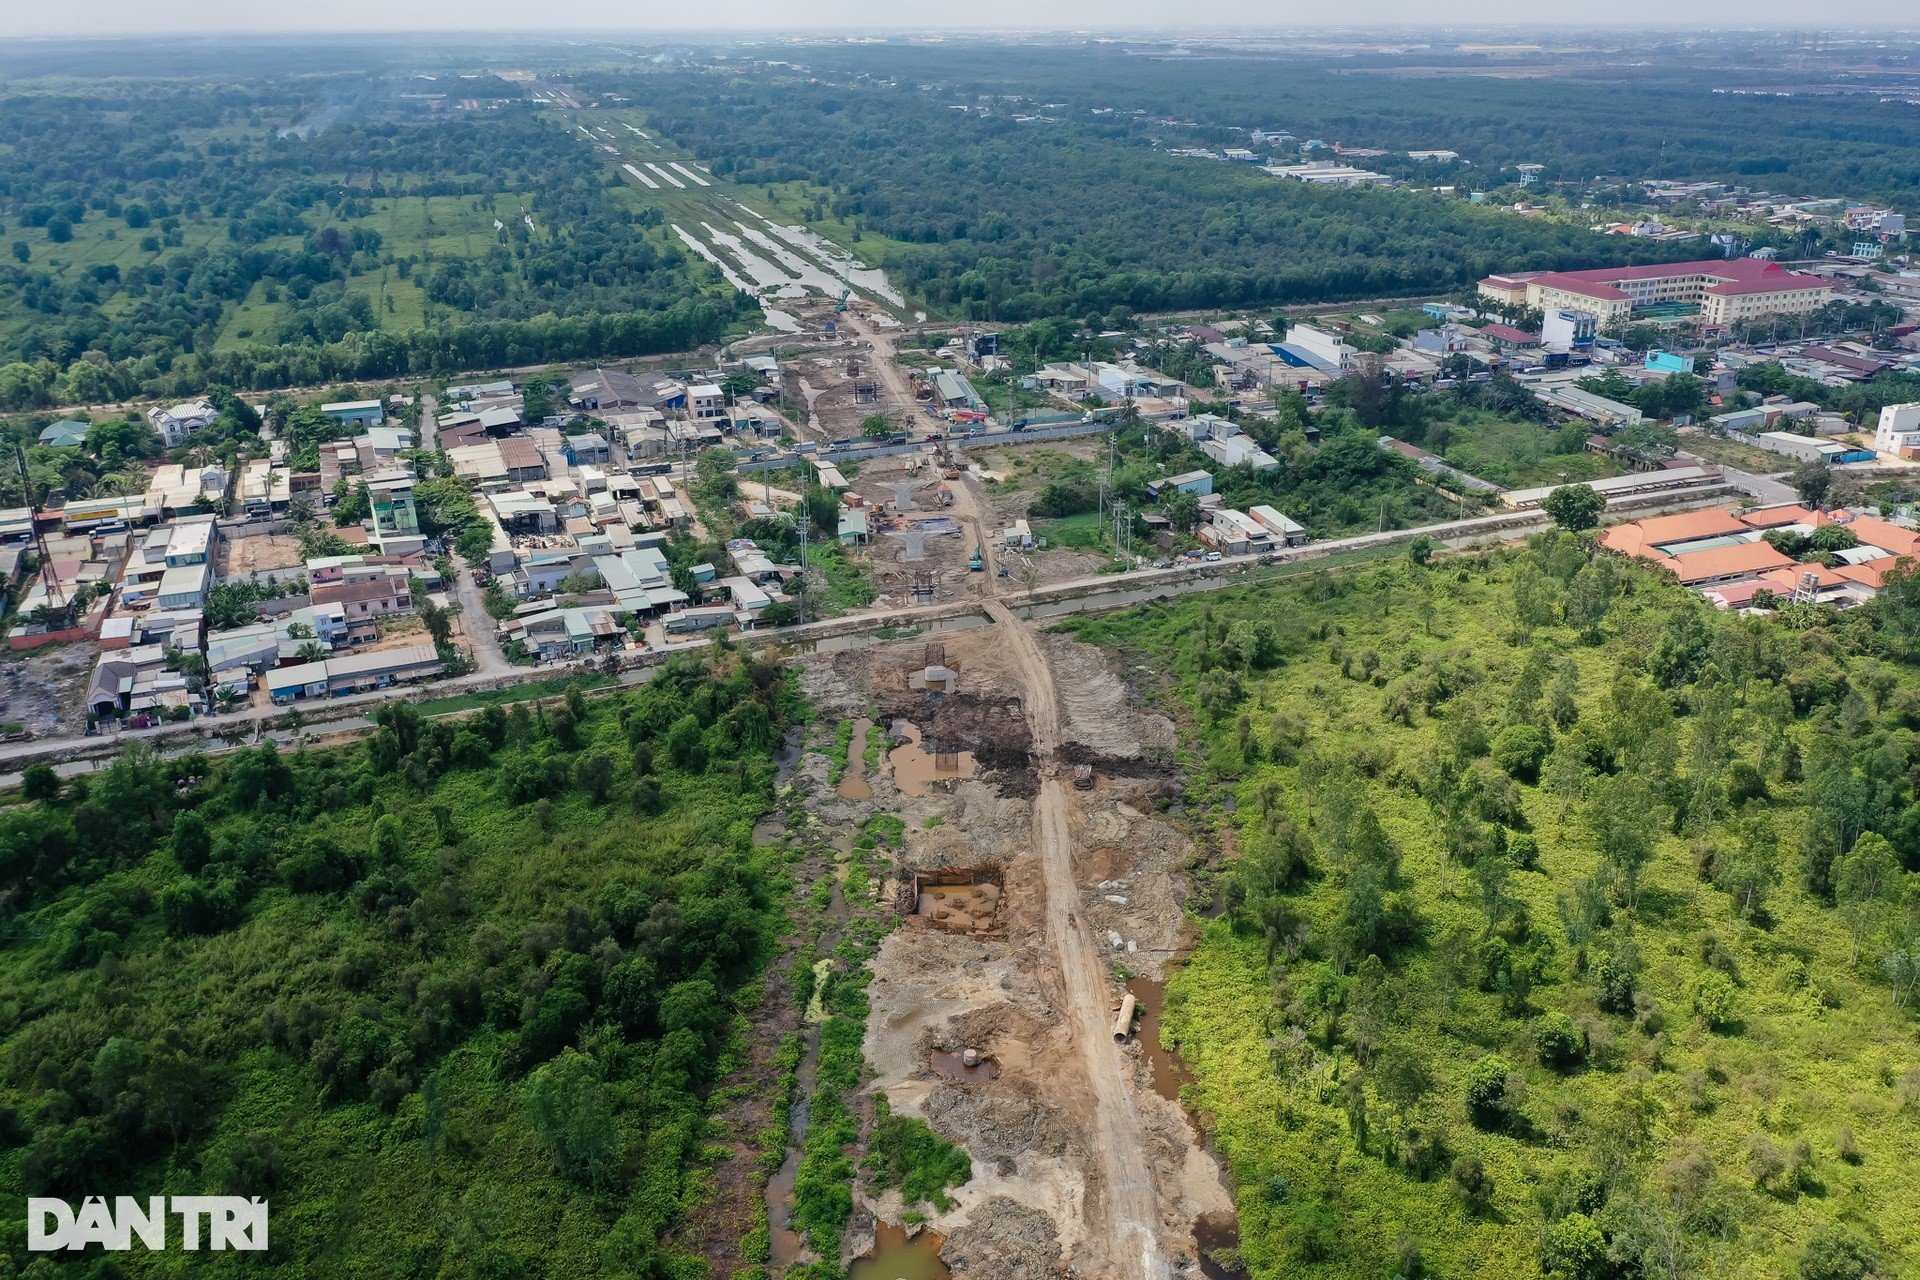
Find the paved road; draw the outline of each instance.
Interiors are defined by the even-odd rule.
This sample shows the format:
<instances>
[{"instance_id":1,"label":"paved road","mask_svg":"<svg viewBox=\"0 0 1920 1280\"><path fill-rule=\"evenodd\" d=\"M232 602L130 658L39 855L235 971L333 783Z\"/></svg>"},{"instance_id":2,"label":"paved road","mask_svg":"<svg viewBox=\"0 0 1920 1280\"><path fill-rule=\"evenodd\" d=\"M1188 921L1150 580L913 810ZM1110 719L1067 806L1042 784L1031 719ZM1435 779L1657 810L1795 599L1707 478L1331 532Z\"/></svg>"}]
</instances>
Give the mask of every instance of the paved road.
<instances>
[{"instance_id":1,"label":"paved road","mask_svg":"<svg viewBox=\"0 0 1920 1280\"><path fill-rule=\"evenodd\" d=\"M418 447L423 450L434 450L437 446L437 399L430 394L422 394L419 401L419 436Z\"/></svg>"},{"instance_id":2,"label":"paved road","mask_svg":"<svg viewBox=\"0 0 1920 1280\"><path fill-rule=\"evenodd\" d=\"M1754 474L1723 465L1721 469L1725 480L1766 506L1800 502L1798 493L1778 477L1787 473L1770 476Z\"/></svg>"},{"instance_id":3,"label":"paved road","mask_svg":"<svg viewBox=\"0 0 1920 1280\"><path fill-rule=\"evenodd\" d=\"M515 670L514 666L505 656L499 644L494 620L486 609L483 592L476 583L471 568L460 566L455 569L454 589L461 611L462 628L467 637L475 664L475 676L496 677Z\"/></svg>"}]
</instances>

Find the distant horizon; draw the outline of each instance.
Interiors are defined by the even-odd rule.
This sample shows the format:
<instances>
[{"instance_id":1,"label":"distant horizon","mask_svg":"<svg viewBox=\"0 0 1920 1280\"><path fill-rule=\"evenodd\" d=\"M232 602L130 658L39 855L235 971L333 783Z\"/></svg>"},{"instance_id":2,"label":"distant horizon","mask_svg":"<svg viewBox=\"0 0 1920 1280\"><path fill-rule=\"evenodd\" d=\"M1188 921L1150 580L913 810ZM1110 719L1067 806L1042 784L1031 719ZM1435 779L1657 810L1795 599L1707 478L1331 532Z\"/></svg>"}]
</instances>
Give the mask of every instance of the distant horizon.
<instances>
[{"instance_id":1,"label":"distant horizon","mask_svg":"<svg viewBox=\"0 0 1920 1280\"><path fill-rule=\"evenodd\" d=\"M955 27L948 11L933 12L923 21L871 0L833 0L814 9L820 20L797 19L792 10L760 0L736 0L706 7L699 25L671 19L636 24L630 9L601 0L574 4L579 26L524 26L520 5L503 0L456 4L451 0L415 0L383 5L374 0L342 0L328 7L340 20L314 22L314 8L257 21L258 11L235 0L189 0L183 7L202 11L155 22L151 9L125 0L76 0L36 27L32 19L0 37L0 45L68 40L90 44L126 40L282 37L520 36L540 39L680 37L725 39L842 36L943 36L963 41L1004 36L1194 39L1266 38L1294 32L1347 33L1357 40L1393 40L1398 33L1473 35L1483 33L1564 37L1576 33L1746 35L1777 31L1886 39L1920 37L1920 26L1890 29L1876 21L1865 0L1839 0L1839 12L1809 18L1806 5L1776 0L1737 5L1731 0L1711 0L1702 8L1729 10L1724 20L1695 13L1683 19L1642 14L1642 10L1670 13L1672 7L1649 0L1625 0L1618 21L1597 21L1582 11L1578 21L1557 22L1549 18L1460 17L1442 22L1416 14L1390 16L1412 6L1412 0L1364 0L1343 10L1339 22L1292 15L1217 25L1170 24L1146 13L1129 15L1139 0L1123 0L1097 17L1081 14L1083 0L1049 6L1062 11L1059 17L1031 20L1021 15L1031 7L1002 0L986 0L969 26ZM1483 11L1510 7L1502 0L1479 0ZM406 14L396 23L383 9ZM859 16L871 5L876 15Z\"/></svg>"}]
</instances>

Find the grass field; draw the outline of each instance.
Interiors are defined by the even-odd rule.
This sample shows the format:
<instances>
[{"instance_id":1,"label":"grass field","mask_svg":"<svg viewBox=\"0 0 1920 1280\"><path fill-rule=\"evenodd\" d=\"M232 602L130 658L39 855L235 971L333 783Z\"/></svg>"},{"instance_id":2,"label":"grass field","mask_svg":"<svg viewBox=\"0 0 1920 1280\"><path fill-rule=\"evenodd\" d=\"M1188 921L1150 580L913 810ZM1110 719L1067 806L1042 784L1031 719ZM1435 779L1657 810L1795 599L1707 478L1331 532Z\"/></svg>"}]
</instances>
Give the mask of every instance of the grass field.
<instances>
[{"instance_id":1,"label":"grass field","mask_svg":"<svg viewBox=\"0 0 1920 1280\"><path fill-rule=\"evenodd\" d=\"M506 705L560 696L571 686L590 692L612 683L611 677L595 674L561 676L474 693L424 700L416 705L421 714L430 716L477 709L485 706Z\"/></svg>"},{"instance_id":2,"label":"grass field","mask_svg":"<svg viewBox=\"0 0 1920 1280\"><path fill-rule=\"evenodd\" d=\"M1807 884L1855 761L1889 749L1904 761L1906 732L1847 688L1873 689L1888 709L1915 695L1914 672L1859 651L1851 627L1821 637L1810 659L1794 631L1714 616L1677 590L1632 571L1616 581L1595 644L1558 621L1559 604L1584 599L1600 573L1566 551L1378 568L1079 623L1075 631L1168 672L1167 709L1190 726L1192 793L1229 851L1228 915L1204 922L1192 959L1171 983L1166 1023L1197 1076L1187 1096L1210 1125L1237 1184L1245 1264L1256 1280L1468 1275L1531 1280L1552 1264L1564 1278L1909 1276L1920 1263L1920 1219L1888 1208L1920 1200L1920 1071L1913 1066L1914 1018L1883 978L1911 934L1920 882L1898 869L1875 892L1857 894L1847 857L1878 857L1909 791L1903 780L1845 833L1836 907ZM1507 1068L1491 1113L1470 1106L1469 1084L1493 1057ZM1619 830L1637 830L1649 857L1630 881L1621 870ZM1358 933L1383 882L1386 936ZM1543 731L1545 762L1515 750L1524 727ZM1385 882L1369 879L1383 846L1399 858ZM1791 694L1767 673L1805 662ZM1756 906L1730 886L1760 885Z\"/></svg>"},{"instance_id":3,"label":"grass field","mask_svg":"<svg viewBox=\"0 0 1920 1280\"><path fill-rule=\"evenodd\" d=\"M1609 459L1579 447L1568 448L1571 438L1585 433L1524 420L1508 420L1489 415L1473 415L1447 425L1448 438L1444 448L1435 448L1453 465L1506 487L1526 487L1597 479L1620 474L1620 468Z\"/></svg>"},{"instance_id":4,"label":"grass field","mask_svg":"<svg viewBox=\"0 0 1920 1280\"><path fill-rule=\"evenodd\" d=\"M692 665L615 699L568 699L448 725L401 713L364 745L278 756L269 745L203 764L190 785L177 785L175 764L130 755L59 800L14 808L0 826L11 895L23 926L0 956L0 993L14 1013L0 1033L0 1101L20 1127L0 1158L4 1192L79 1197L95 1182L159 1194L238 1192L272 1200L271 1271L301 1277L696 1275L704 1269L677 1229L706 1194L730 1134L718 1115L783 917L784 870L751 834L771 795L770 750L788 694L777 670L765 669L758 696L744 670ZM126 1276L178 1276L182 1254L135 1249L112 1266ZM40 1271L17 1236L3 1250L9 1274ZM31 891L18 885L21 848L38 864Z\"/></svg>"},{"instance_id":5,"label":"grass field","mask_svg":"<svg viewBox=\"0 0 1920 1280\"><path fill-rule=\"evenodd\" d=\"M1682 448L1710 462L1764 475L1791 470L1796 464L1793 459L1729 437L1704 431L1693 431L1682 435Z\"/></svg>"}]
</instances>

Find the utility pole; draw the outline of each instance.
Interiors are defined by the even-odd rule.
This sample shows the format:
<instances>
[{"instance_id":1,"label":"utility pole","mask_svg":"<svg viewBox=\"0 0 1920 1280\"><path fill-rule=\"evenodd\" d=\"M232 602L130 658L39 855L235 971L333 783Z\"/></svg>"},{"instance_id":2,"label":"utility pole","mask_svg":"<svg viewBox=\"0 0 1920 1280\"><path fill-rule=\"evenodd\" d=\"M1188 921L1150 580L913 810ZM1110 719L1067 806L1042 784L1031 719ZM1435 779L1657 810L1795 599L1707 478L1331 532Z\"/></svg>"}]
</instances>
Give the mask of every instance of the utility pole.
<instances>
[{"instance_id":1,"label":"utility pole","mask_svg":"<svg viewBox=\"0 0 1920 1280\"><path fill-rule=\"evenodd\" d=\"M801 559L801 598L800 605L802 622L807 622L810 600L809 530L811 522L811 514L803 488L800 511Z\"/></svg>"}]
</instances>

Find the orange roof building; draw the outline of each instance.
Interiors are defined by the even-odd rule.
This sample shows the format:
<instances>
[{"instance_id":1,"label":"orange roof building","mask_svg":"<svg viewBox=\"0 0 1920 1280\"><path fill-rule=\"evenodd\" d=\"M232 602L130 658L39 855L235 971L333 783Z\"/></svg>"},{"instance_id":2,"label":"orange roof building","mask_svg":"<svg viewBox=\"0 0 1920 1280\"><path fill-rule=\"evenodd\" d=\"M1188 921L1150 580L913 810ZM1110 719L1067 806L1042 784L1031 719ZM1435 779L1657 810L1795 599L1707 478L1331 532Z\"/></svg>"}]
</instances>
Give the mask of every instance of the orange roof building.
<instances>
[{"instance_id":1,"label":"orange roof building","mask_svg":"<svg viewBox=\"0 0 1920 1280\"><path fill-rule=\"evenodd\" d=\"M1794 525L1817 527L1835 522L1833 518L1825 513L1812 510L1802 505L1790 504L1781 506L1769 507L1741 513L1739 519L1751 528L1769 530Z\"/></svg>"},{"instance_id":2,"label":"orange roof building","mask_svg":"<svg viewBox=\"0 0 1920 1280\"><path fill-rule=\"evenodd\" d=\"M1772 570L1793 566L1795 562L1768 544L1761 541L1712 548L1655 560L1657 564L1673 573L1682 584L1697 587L1752 578Z\"/></svg>"},{"instance_id":3,"label":"orange roof building","mask_svg":"<svg viewBox=\"0 0 1920 1280\"><path fill-rule=\"evenodd\" d=\"M1877 517L1861 515L1856 517L1845 526L1855 534L1861 544L1878 547L1896 556L1909 556L1920 557L1920 536L1913 531L1890 523Z\"/></svg>"},{"instance_id":4,"label":"orange roof building","mask_svg":"<svg viewBox=\"0 0 1920 1280\"><path fill-rule=\"evenodd\" d=\"M1613 526L1600 535L1600 545L1619 554L1657 561L1668 559L1661 547L1715 537L1751 535L1753 528L1726 510L1714 508L1655 517Z\"/></svg>"},{"instance_id":5,"label":"orange roof building","mask_svg":"<svg viewBox=\"0 0 1920 1280\"><path fill-rule=\"evenodd\" d=\"M1911 567L1914 562L1908 557L1903 556L1896 558L1887 558L1854 565L1841 565L1832 571L1841 579L1876 592L1884 587L1886 575L1897 568L1904 566Z\"/></svg>"}]
</instances>

